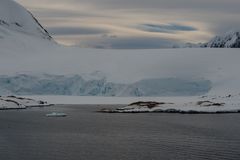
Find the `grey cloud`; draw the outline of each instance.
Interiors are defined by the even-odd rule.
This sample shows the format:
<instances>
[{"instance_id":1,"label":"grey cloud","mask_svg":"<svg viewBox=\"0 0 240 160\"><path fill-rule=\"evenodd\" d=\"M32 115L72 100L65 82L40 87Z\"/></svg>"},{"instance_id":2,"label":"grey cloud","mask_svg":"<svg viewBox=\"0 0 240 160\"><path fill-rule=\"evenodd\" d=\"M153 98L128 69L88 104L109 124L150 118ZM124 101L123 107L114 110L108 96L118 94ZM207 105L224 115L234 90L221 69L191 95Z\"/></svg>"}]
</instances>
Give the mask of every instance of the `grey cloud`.
<instances>
[{"instance_id":1,"label":"grey cloud","mask_svg":"<svg viewBox=\"0 0 240 160\"><path fill-rule=\"evenodd\" d=\"M130 26L137 26L137 29L143 30L149 32L158 32L169 33L178 34L177 31L188 31L195 30L199 31L197 37L192 35L196 33L191 33L194 41L201 37L200 32L206 37L204 41L209 39L205 35L221 34L232 29L240 30L240 0L90 0L45 0L41 1L23 0L17 0L24 6L28 6L30 10L34 13L44 26L59 26L56 22L63 21L69 23L69 27L75 21L83 21L87 23L90 20L107 24L110 24L115 27L118 27L127 23ZM142 46L136 46L136 44L144 46L146 45L142 41L147 39L144 37L139 37L134 44L127 36L123 42L118 36L117 40L106 40L99 45L98 36L95 41L93 39L90 46L97 46L99 47L104 46L116 48L125 48L121 46L126 46L130 48L137 48ZM65 29L60 31L60 29L56 29L52 33L63 35L72 35L76 33L83 34L101 34L99 30L97 31L88 30L80 31L77 28L70 31ZM156 22L160 22L165 21L161 23L177 22L181 24L185 22L191 23L195 26L199 24L196 28L191 28L191 26L185 26L181 28L183 26L165 25L155 25ZM151 39L150 40L151 44L147 43L146 47L153 46L151 47L156 48L160 45ZM119 30L114 31L112 30L108 31L119 36ZM131 21L134 17L140 21ZM183 34L182 40L187 39ZM132 37L131 33L127 33ZM124 43L128 41L128 45ZM130 43L133 47L129 47ZM144 21L147 24L143 24ZM55 7L59 5L60 7Z\"/></svg>"},{"instance_id":2,"label":"grey cloud","mask_svg":"<svg viewBox=\"0 0 240 160\"><path fill-rule=\"evenodd\" d=\"M240 1L238 0L90 0L92 1L86 0L69 0L68 3L79 4L77 5L86 4L91 4L98 7L98 8L113 9L165 9L195 9L193 10L199 9L204 11L208 10L209 11L216 11L236 13L240 13L239 7L240 3ZM62 2L60 1L64 2L64 0L59 1Z\"/></svg>"},{"instance_id":3,"label":"grey cloud","mask_svg":"<svg viewBox=\"0 0 240 160\"><path fill-rule=\"evenodd\" d=\"M238 20L233 20L236 18L231 19L231 17L227 18L221 19L215 19L207 21L207 22L210 27L208 29L213 33L216 35L220 35L225 33L226 32L230 30L240 30L240 18L239 16Z\"/></svg>"},{"instance_id":4,"label":"grey cloud","mask_svg":"<svg viewBox=\"0 0 240 160\"><path fill-rule=\"evenodd\" d=\"M177 24L165 24L161 25L155 24L142 24L141 26L140 24L138 28L141 30L150 32L154 32L169 33L175 33L177 31L197 31L198 29L194 27L190 26L181 25Z\"/></svg>"},{"instance_id":5,"label":"grey cloud","mask_svg":"<svg viewBox=\"0 0 240 160\"><path fill-rule=\"evenodd\" d=\"M176 46L181 43L182 42L180 42L176 40L160 38L152 37L116 37L114 38L104 38L106 39L101 38L96 40L86 41L81 41L84 46L86 46L90 48L94 48L111 49L150 49L167 48Z\"/></svg>"},{"instance_id":6,"label":"grey cloud","mask_svg":"<svg viewBox=\"0 0 240 160\"><path fill-rule=\"evenodd\" d=\"M55 35L89 35L100 34L104 34L108 33L108 31L104 29L97 28L83 27L50 27L52 28L47 28L47 30L48 30L50 34Z\"/></svg>"},{"instance_id":7,"label":"grey cloud","mask_svg":"<svg viewBox=\"0 0 240 160\"><path fill-rule=\"evenodd\" d=\"M117 38L119 36L116 35L108 34L104 34L100 37L105 38Z\"/></svg>"},{"instance_id":8,"label":"grey cloud","mask_svg":"<svg viewBox=\"0 0 240 160\"><path fill-rule=\"evenodd\" d=\"M50 6L52 5L53 6L57 4L66 4L71 5L76 7L79 6L89 5L98 8L111 9L115 9L119 10L124 9L137 9L146 10L151 9L149 10L155 9L160 10L183 9L187 9L206 11L215 11L231 13L240 13L239 7L240 5L240 1L238 0L90 0L92 1L86 0L67 0L69 1L63 0L49 0L49 1L46 5ZM39 3L41 3L41 1L37 2L31 2L31 0L20 0L20 2L25 3L29 3L32 5ZM47 0L43 1L46 3Z\"/></svg>"},{"instance_id":9,"label":"grey cloud","mask_svg":"<svg viewBox=\"0 0 240 160\"><path fill-rule=\"evenodd\" d=\"M98 14L93 12L87 12L79 10L66 10L61 8L55 9L57 8L52 9L40 8L32 8L31 11L32 12L37 16L39 16L41 18L63 18L61 19L68 18L84 18L88 17L105 18L109 18L112 16L110 15L106 15L108 16Z\"/></svg>"},{"instance_id":10,"label":"grey cloud","mask_svg":"<svg viewBox=\"0 0 240 160\"><path fill-rule=\"evenodd\" d=\"M111 48L118 49L152 49L163 48L167 48L173 46L174 42L166 39L156 38L151 38L139 37L137 38L127 38L114 41L112 41L111 46Z\"/></svg>"}]
</instances>

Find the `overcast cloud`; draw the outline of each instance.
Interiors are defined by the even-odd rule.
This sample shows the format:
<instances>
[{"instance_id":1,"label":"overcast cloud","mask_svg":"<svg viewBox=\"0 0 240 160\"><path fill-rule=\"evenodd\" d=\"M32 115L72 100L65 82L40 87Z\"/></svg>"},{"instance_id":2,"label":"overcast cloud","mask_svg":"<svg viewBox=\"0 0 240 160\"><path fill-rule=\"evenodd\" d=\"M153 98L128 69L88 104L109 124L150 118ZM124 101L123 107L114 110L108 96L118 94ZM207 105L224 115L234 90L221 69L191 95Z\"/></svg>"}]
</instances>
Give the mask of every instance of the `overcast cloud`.
<instances>
[{"instance_id":1,"label":"overcast cloud","mask_svg":"<svg viewBox=\"0 0 240 160\"><path fill-rule=\"evenodd\" d=\"M43 0L39 1L33 0L16 0L21 4L31 11L59 42L70 45L79 45L83 47L110 48L158 48L162 46L167 46L172 43L185 42L202 42L207 41L215 35L224 33L230 30L240 28L240 0L146 0L71 0Z\"/></svg>"}]
</instances>

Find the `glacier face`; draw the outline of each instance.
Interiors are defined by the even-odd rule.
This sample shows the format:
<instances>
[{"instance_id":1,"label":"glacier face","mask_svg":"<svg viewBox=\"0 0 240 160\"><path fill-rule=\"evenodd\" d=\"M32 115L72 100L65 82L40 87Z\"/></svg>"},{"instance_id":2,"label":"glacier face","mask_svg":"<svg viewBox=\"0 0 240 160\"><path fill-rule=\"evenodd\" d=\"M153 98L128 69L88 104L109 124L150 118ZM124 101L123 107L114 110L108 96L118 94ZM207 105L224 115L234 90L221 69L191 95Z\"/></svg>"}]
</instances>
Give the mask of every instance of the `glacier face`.
<instances>
[{"instance_id":1,"label":"glacier face","mask_svg":"<svg viewBox=\"0 0 240 160\"><path fill-rule=\"evenodd\" d=\"M151 97L158 96L185 96L200 95L208 92L211 88L211 83L210 81L201 79L202 80L191 80L175 78L162 78L160 79L145 79L134 83L130 85L129 86L124 93L124 95L137 96L153 96Z\"/></svg>"},{"instance_id":2,"label":"glacier face","mask_svg":"<svg viewBox=\"0 0 240 160\"><path fill-rule=\"evenodd\" d=\"M115 83L107 81L107 77L96 77L85 79L86 75L83 76L79 75L66 76L60 75L53 75L45 74L40 76L23 74L18 74L11 76L0 76L0 94L3 95L61 95L88 96L131 96L135 97L146 96L186 96L201 95L208 92L211 88L211 82L207 80L187 80L174 78L154 79L145 79L134 83L128 84Z\"/></svg>"}]
</instances>

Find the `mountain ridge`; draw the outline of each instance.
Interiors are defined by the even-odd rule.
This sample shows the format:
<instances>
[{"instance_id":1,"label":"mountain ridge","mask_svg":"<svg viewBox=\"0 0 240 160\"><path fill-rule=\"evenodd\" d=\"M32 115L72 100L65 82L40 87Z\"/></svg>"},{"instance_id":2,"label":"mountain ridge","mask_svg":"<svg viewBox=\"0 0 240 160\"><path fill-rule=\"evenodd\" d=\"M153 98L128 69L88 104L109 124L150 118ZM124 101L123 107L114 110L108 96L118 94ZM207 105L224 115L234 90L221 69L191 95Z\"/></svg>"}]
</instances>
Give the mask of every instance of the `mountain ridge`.
<instances>
[{"instance_id":1,"label":"mountain ridge","mask_svg":"<svg viewBox=\"0 0 240 160\"><path fill-rule=\"evenodd\" d=\"M226 34L216 36L209 41L210 42L202 43L196 43L198 44L192 43L187 43L182 46L178 47L181 48L240 48L240 31L236 31L232 30L225 33Z\"/></svg>"},{"instance_id":2,"label":"mountain ridge","mask_svg":"<svg viewBox=\"0 0 240 160\"><path fill-rule=\"evenodd\" d=\"M217 36L211 40L207 43L204 44L203 47L214 48L240 48L240 32L238 31L232 31L234 30L230 31L220 36Z\"/></svg>"}]
</instances>

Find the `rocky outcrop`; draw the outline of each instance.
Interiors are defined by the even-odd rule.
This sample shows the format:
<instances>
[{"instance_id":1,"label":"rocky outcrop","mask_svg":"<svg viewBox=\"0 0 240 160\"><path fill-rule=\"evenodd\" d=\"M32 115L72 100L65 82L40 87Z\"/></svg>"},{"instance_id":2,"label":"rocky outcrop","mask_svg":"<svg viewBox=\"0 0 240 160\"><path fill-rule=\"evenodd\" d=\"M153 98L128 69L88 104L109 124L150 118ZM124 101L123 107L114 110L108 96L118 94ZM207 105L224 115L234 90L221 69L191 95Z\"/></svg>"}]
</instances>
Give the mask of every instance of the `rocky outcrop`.
<instances>
[{"instance_id":1,"label":"rocky outcrop","mask_svg":"<svg viewBox=\"0 0 240 160\"><path fill-rule=\"evenodd\" d=\"M238 31L231 31L221 36L217 36L214 38L209 42L202 45L202 47L213 48L240 48L240 32Z\"/></svg>"}]
</instances>

